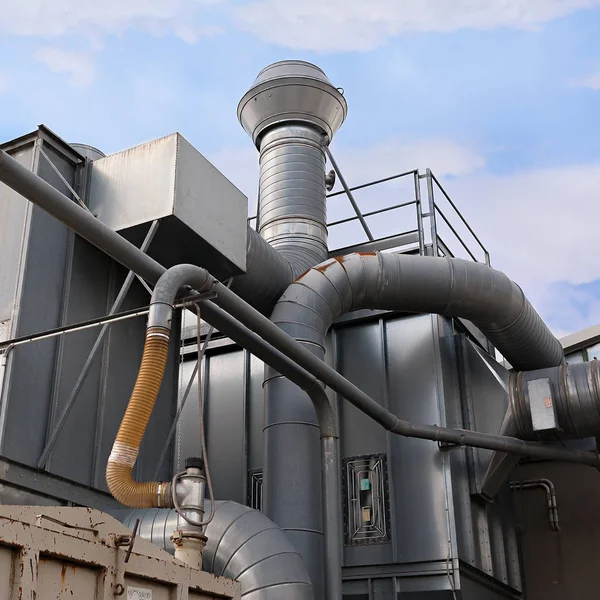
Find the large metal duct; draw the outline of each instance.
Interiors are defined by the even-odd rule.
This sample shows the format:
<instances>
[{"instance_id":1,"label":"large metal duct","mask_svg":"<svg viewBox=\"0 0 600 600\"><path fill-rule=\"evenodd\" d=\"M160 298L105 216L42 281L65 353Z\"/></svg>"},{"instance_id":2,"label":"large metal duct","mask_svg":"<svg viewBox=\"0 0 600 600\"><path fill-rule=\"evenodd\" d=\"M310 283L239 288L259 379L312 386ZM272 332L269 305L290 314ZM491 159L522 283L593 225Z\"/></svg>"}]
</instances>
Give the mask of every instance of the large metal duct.
<instances>
[{"instance_id":1,"label":"large metal duct","mask_svg":"<svg viewBox=\"0 0 600 600\"><path fill-rule=\"evenodd\" d=\"M218 576L224 576L242 582L242 599L247 600L313 600L313 590L302 559L282 530L260 512L231 501L216 501L214 517L205 530L208 541L203 553L203 569ZM130 511L118 511L113 514L127 526L133 528L136 518L140 520L138 532L140 536L172 554L174 549L170 539L171 535L182 524L175 510L161 509L143 509ZM205 500L206 513L210 512L210 501Z\"/></svg>"},{"instance_id":2,"label":"large metal duct","mask_svg":"<svg viewBox=\"0 0 600 600\"><path fill-rule=\"evenodd\" d=\"M597 436L600 431L600 372L598 359L586 363L565 364L555 367L511 374L509 391L510 401L510 410L517 436L522 439L533 440L580 439Z\"/></svg>"},{"instance_id":3,"label":"large metal duct","mask_svg":"<svg viewBox=\"0 0 600 600\"><path fill-rule=\"evenodd\" d=\"M356 254L329 260L311 269L290 286L279 300L271 316L274 323L322 359L325 354L324 339L334 320L346 312L362 309L385 309L417 313L434 313L465 318L473 321L511 363L522 370L559 365L563 359L562 348L516 284L503 274L482 264L455 259L378 253ZM314 558L319 555L322 527L317 423L312 405L305 393L267 367L265 386L265 454L263 500L268 516L286 531L304 558L318 593L320 572Z\"/></svg>"},{"instance_id":4,"label":"large metal duct","mask_svg":"<svg viewBox=\"0 0 600 600\"><path fill-rule=\"evenodd\" d=\"M238 117L245 130L252 138L260 153L259 205L258 212L258 234L250 228L248 232L247 274L234 279L232 289L260 310L268 313L288 285L309 268L325 260L328 256L326 218L326 185L324 144L328 144L346 116L347 106L344 98L317 66L301 61L281 61L267 67L260 72L251 88L239 102Z\"/></svg>"}]
</instances>

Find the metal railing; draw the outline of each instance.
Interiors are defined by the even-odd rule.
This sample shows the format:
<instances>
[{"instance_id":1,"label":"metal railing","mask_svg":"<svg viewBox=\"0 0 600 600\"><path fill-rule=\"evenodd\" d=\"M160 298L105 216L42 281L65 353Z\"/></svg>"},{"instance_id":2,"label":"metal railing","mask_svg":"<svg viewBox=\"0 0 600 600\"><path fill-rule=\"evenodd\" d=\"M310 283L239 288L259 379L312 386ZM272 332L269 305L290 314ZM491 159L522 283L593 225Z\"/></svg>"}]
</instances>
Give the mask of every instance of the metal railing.
<instances>
[{"instance_id":1,"label":"metal railing","mask_svg":"<svg viewBox=\"0 0 600 600\"><path fill-rule=\"evenodd\" d=\"M354 223L360 224L367 241L348 239L348 244L330 251L331 257L355 251L385 250L425 255L457 257L461 251L465 258L490 265L490 256L488 251L444 188L429 168L424 174L415 169L365 183L333 192L327 195L327 200L343 195L347 196L355 214L351 216L334 220L327 224L330 232L339 226ZM408 180L412 179L412 196L410 200L394 203L375 210L362 212L352 193L404 178ZM382 236L378 237L372 233L375 228L368 225L370 218L414 206L414 228L399 231L393 235ZM437 220L447 231L452 239L442 238ZM257 216L248 218L250 224L255 223ZM464 229L467 235L460 235L459 228ZM426 190L424 201L422 193L423 185ZM465 241L465 236L471 240Z\"/></svg>"}]
</instances>

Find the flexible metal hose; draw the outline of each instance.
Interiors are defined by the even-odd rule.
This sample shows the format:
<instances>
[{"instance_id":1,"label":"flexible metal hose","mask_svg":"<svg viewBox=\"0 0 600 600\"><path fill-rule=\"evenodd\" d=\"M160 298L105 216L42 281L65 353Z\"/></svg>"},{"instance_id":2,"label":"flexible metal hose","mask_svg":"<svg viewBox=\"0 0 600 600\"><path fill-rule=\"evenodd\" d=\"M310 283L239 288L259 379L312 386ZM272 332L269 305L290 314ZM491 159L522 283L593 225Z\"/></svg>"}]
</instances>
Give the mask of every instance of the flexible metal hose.
<instances>
[{"instance_id":1,"label":"flexible metal hose","mask_svg":"<svg viewBox=\"0 0 600 600\"><path fill-rule=\"evenodd\" d=\"M138 482L133 479L133 470L142 440L160 388L167 361L169 348L169 330L161 327L151 327L147 330L145 344L140 368L134 389L118 432L107 464L106 475L107 485L113 497L124 505L133 508L171 507L170 484L158 482Z\"/></svg>"}]
</instances>

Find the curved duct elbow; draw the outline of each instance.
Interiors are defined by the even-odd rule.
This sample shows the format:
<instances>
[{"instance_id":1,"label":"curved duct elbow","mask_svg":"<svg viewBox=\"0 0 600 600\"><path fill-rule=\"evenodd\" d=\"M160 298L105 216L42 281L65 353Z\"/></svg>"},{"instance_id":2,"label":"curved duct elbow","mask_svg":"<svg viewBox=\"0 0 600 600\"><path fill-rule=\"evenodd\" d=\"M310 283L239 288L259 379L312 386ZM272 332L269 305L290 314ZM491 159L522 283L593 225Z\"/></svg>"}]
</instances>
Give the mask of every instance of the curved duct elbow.
<instances>
[{"instance_id":1,"label":"curved duct elbow","mask_svg":"<svg viewBox=\"0 0 600 600\"><path fill-rule=\"evenodd\" d=\"M308 341L322 346L327 331L336 318L347 312L360 309L385 309L414 313L435 313L445 316L467 318L475 324L515 368L525 370L556 366L563 362L563 351L560 343L553 335L527 299L521 289L504 274L481 264L458 259L375 253L365 254L356 253L330 260L310 270L288 288L277 304L271 319L295 339Z\"/></svg>"},{"instance_id":2,"label":"curved duct elbow","mask_svg":"<svg viewBox=\"0 0 600 600\"><path fill-rule=\"evenodd\" d=\"M218 576L224 576L239 581L242 586L242 599L247 600L313 600L313 590L302 560L282 530L260 512L231 501L215 502L215 515L205 531L208 541L203 553L203 569ZM117 516L129 528L140 518L139 535L170 553L175 552L169 537L180 526L178 514L173 510L163 509L133 510ZM206 501L207 510L210 511L210 502Z\"/></svg>"},{"instance_id":3,"label":"curved duct elbow","mask_svg":"<svg viewBox=\"0 0 600 600\"><path fill-rule=\"evenodd\" d=\"M283 255L278 252L253 229L249 227L247 235L247 273L234 278L230 289L251 304L258 310L266 314L270 313L281 295L295 278L291 265Z\"/></svg>"}]
</instances>

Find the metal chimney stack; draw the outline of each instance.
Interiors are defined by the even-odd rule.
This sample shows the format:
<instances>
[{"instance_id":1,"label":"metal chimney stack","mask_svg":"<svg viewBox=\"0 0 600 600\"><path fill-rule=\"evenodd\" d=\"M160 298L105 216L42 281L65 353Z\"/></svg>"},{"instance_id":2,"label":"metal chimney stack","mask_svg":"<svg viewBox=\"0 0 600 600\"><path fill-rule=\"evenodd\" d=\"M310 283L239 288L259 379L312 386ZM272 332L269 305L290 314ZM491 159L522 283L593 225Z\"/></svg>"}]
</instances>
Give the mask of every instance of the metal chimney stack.
<instances>
[{"instance_id":1,"label":"metal chimney stack","mask_svg":"<svg viewBox=\"0 0 600 600\"><path fill-rule=\"evenodd\" d=\"M333 86L324 73L317 66L301 61L282 61L263 69L238 105L238 119L260 151L259 205L257 229L260 235L284 260L286 286L308 270L328 258L326 207L326 158L324 150L347 116L347 105L341 91ZM286 398L275 398L273 385L265 389L263 512L283 529L303 558L314 586L316 598L323 598L323 533L318 430L314 410L305 392L293 384ZM260 278L265 286L275 279L276 272L256 269L254 276ZM307 482L306 473L317 475L300 489L289 482ZM324 350L308 345L310 350L324 357ZM276 373L266 372L267 379L281 380Z\"/></svg>"},{"instance_id":2,"label":"metal chimney stack","mask_svg":"<svg viewBox=\"0 0 600 600\"><path fill-rule=\"evenodd\" d=\"M261 236L287 259L295 277L327 258L325 155L323 145L328 144L345 119L348 107L342 94L318 67L304 61L281 61L267 67L260 72L251 88L238 104L238 117L245 130L252 138L260 153L260 168L258 230Z\"/></svg>"}]
</instances>

